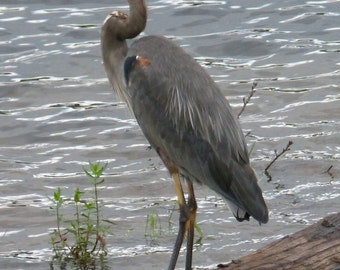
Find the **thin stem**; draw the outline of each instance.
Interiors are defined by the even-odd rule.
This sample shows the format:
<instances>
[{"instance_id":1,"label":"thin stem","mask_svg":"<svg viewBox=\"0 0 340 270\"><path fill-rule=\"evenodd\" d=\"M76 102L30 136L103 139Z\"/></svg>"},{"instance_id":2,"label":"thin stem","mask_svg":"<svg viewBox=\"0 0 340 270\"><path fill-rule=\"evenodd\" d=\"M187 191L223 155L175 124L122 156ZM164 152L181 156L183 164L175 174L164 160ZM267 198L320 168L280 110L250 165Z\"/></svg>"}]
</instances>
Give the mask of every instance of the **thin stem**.
<instances>
[{"instance_id":1,"label":"thin stem","mask_svg":"<svg viewBox=\"0 0 340 270\"><path fill-rule=\"evenodd\" d=\"M56 205L57 226L57 233L59 238L62 245L62 247L66 247L70 250L72 248L70 248L65 240L66 240L65 237L63 237L61 230L61 222L60 209L63 203L63 199L61 195L61 190L59 186L57 191L58 192L54 194L54 197L57 204Z\"/></svg>"},{"instance_id":2,"label":"thin stem","mask_svg":"<svg viewBox=\"0 0 340 270\"><path fill-rule=\"evenodd\" d=\"M79 207L78 202L74 203L76 204L76 220L77 226L76 230L77 234L77 241L79 241L80 237L80 220L79 211Z\"/></svg>"},{"instance_id":3,"label":"thin stem","mask_svg":"<svg viewBox=\"0 0 340 270\"><path fill-rule=\"evenodd\" d=\"M242 114L250 100L253 96L256 91L257 82L253 82L251 90L247 98L244 97L243 100L243 106L240 111L237 117L239 120L240 115Z\"/></svg>"},{"instance_id":4,"label":"thin stem","mask_svg":"<svg viewBox=\"0 0 340 270\"><path fill-rule=\"evenodd\" d=\"M334 175L331 171L331 170L333 167L333 165L331 165L326 171L327 174L331 177L331 181L330 182L334 179Z\"/></svg>"},{"instance_id":5,"label":"thin stem","mask_svg":"<svg viewBox=\"0 0 340 270\"><path fill-rule=\"evenodd\" d=\"M268 171L271 166L276 162L276 160L286 152L290 150L290 146L294 143L291 141L290 140L284 149L283 147L283 150L279 153L277 153L276 149L275 152L275 156L273 160L269 163L265 169L265 173L269 179L268 181L269 183L272 179L272 178L269 172Z\"/></svg>"},{"instance_id":6,"label":"thin stem","mask_svg":"<svg viewBox=\"0 0 340 270\"><path fill-rule=\"evenodd\" d=\"M95 251L99 240L98 236L99 234L99 211L98 196L98 192L97 188L98 182L97 183L98 177L97 175L94 180L94 185L95 197L96 215L96 240L93 248L91 252L91 253Z\"/></svg>"}]
</instances>

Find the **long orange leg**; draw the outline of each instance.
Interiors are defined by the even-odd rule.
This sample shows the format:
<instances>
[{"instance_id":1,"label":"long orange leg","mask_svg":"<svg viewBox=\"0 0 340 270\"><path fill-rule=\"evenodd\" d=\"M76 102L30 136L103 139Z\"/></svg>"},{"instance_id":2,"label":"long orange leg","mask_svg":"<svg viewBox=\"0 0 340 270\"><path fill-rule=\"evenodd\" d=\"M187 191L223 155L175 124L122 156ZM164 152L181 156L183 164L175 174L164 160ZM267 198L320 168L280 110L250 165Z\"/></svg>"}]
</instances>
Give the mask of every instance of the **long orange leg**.
<instances>
[{"instance_id":1,"label":"long orange leg","mask_svg":"<svg viewBox=\"0 0 340 270\"><path fill-rule=\"evenodd\" d=\"M187 228L187 223L190 219L190 211L185 199L182 186L180 179L179 173L177 170L172 172L172 176L174 180L180 210L179 225L179 229L175 244L173 250L173 251L168 269L169 270L174 270L176 265L176 264L183 241ZM190 262L190 266L188 262L186 264L186 270L191 270L191 260Z\"/></svg>"}]
</instances>

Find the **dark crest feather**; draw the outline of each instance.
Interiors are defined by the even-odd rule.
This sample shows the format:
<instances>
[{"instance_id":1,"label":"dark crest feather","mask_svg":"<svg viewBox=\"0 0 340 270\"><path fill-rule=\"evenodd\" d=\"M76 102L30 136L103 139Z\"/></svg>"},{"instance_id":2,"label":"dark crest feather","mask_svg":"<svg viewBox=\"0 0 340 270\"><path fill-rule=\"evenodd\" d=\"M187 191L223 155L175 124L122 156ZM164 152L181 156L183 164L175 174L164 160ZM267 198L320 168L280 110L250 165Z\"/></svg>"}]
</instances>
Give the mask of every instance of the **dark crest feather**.
<instances>
[{"instance_id":1,"label":"dark crest feather","mask_svg":"<svg viewBox=\"0 0 340 270\"><path fill-rule=\"evenodd\" d=\"M127 57L124 63L124 75L126 83L127 85L129 80L129 75L137 60L137 56L129 56L131 57Z\"/></svg>"}]
</instances>

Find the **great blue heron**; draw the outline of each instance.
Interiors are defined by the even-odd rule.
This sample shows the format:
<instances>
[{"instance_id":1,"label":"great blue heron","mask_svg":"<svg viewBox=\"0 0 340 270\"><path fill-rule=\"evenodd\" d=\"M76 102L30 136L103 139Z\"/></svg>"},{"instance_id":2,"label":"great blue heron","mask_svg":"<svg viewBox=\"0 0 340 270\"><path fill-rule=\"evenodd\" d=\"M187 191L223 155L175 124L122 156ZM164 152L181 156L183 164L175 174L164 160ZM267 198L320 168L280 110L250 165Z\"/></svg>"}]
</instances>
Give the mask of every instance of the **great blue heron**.
<instances>
[{"instance_id":1,"label":"great blue heron","mask_svg":"<svg viewBox=\"0 0 340 270\"><path fill-rule=\"evenodd\" d=\"M249 220L250 215L261 223L268 222L268 210L257 182L257 178L249 163L247 148L242 130L232 113L231 107L217 86L205 70L188 54L184 50L162 36L145 36L133 42L129 49L125 40L134 38L144 30L147 19L147 8L144 0L128 0L130 11L129 16L117 11L110 14L103 23L101 36L102 54L105 70L114 90L128 105L133 112L145 136L162 160L174 179L180 209L179 230L168 269L174 269L184 237L187 231L186 270L191 269L193 244L197 205L194 194L193 182L203 183L226 199L237 221ZM185 179L188 186L188 199L185 199L180 178L182 175Z\"/></svg>"}]
</instances>

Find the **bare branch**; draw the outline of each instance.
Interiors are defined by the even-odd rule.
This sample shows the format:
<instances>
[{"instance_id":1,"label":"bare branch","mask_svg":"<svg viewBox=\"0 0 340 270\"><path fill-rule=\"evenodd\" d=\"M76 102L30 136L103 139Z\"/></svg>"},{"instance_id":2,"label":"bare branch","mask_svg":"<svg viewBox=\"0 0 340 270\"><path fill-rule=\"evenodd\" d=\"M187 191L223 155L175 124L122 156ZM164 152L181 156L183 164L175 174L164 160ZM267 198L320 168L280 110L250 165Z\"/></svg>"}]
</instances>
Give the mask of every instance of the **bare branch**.
<instances>
[{"instance_id":1,"label":"bare branch","mask_svg":"<svg viewBox=\"0 0 340 270\"><path fill-rule=\"evenodd\" d=\"M330 182L332 182L334 179L334 175L331 171L333 167L333 165L332 165L324 172L327 173L331 178Z\"/></svg>"},{"instance_id":2,"label":"bare branch","mask_svg":"<svg viewBox=\"0 0 340 270\"><path fill-rule=\"evenodd\" d=\"M256 91L257 82L253 82L251 90L247 98L244 97L243 100L243 106L238 115L237 116L238 119L245 109L246 106L249 102L252 97Z\"/></svg>"},{"instance_id":3,"label":"bare branch","mask_svg":"<svg viewBox=\"0 0 340 270\"><path fill-rule=\"evenodd\" d=\"M264 171L266 175L269 179L268 181L269 183L272 179L272 178L269 172L268 171L270 167L274 164L276 160L286 152L290 150L290 147L293 143L293 141L289 141L285 148L283 148L283 150L279 153L277 153L277 150L274 150L275 154L275 157L274 158L268 165L265 169Z\"/></svg>"}]
</instances>

